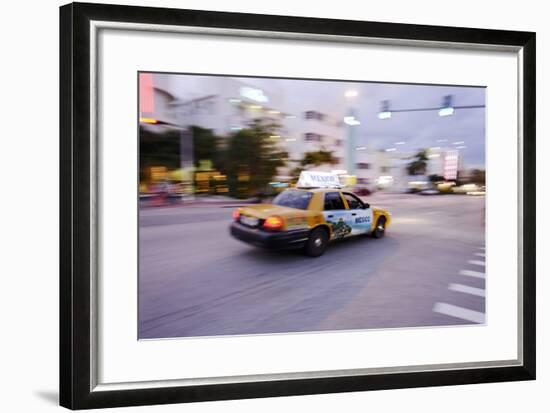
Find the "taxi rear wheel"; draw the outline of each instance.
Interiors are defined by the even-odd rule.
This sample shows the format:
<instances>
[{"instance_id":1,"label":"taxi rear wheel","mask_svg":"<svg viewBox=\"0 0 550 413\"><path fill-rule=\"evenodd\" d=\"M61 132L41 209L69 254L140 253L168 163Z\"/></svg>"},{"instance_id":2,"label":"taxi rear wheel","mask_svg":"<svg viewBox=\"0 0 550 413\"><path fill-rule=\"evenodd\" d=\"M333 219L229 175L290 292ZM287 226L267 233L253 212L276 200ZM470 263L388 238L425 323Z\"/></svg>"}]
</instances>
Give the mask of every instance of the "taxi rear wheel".
<instances>
[{"instance_id":1,"label":"taxi rear wheel","mask_svg":"<svg viewBox=\"0 0 550 413\"><path fill-rule=\"evenodd\" d=\"M322 228L315 228L310 234L305 246L305 252L308 256L315 257L322 255L325 251L328 244L328 235L327 231Z\"/></svg>"},{"instance_id":2,"label":"taxi rear wheel","mask_svg":"<svg viewBox=\"0 0 550 413\"><path fill-rule=\"evenodd\" d=\"M385 233L385 229L386 221L385 217L380 217L377 221L376 226L372 234L373 238L381 238L383 237Z\"/></svg>"}]
</instances>

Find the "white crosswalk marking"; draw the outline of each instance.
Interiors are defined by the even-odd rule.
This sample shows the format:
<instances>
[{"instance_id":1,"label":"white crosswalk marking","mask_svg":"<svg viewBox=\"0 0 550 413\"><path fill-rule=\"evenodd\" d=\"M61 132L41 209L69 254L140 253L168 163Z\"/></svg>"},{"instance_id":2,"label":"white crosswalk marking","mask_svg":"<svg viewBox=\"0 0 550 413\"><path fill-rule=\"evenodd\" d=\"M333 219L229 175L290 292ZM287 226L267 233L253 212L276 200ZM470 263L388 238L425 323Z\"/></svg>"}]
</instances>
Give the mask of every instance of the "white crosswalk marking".
<instances>
[{"instance_id":1,"label":"white crosswalk marking","mask_svg":"<svg viewBox=\"0 0 550 413\"><path fill-rule=\"evenodd\" d=\"M476 288L461 284L450 284L448 288L450 290L464 293L478 296L483 297L485 296L485 291L484 289Z\"/></svg>"},{"instance_id":2,"label":"white crosswalk marking","mask_svg":"<svg viewBox=\"0 0 550 413\"><path fill-rule=\"evenodd\" d=\"M450 316L477 323L485 323L485 315L484 313L460 307L445 303L439 302L434 304L433 310L434 312Z\"/></svg>"},{"instance_id":3,"label":"white crosswalk marking","mask_svg":"<svg viewBox=\"0 0 550 413\"><path fill-rule=\"evenodd\" d=\"M484 279L485 277L485 273L483 272L468 270L460 270L459 273L461 275Z\"/></svg>"},{"instance_id":4,"label":"white crosswalk marking","mask_svg":"<svg viewBox=\"0 0 550 413\"><path fill-rule=\"evenodd\" d=\"M485 313L446 303L436 302L433 307L434 312L476 323L484 323L486 318ZM462 284L456 283L451 283L448 287L449 290L481 297L485 297L485 290L481 288L477 288ZM477 278L485 279L485 271L464 270L464 269L459 271L460 275ZM484 267L486 266L485 260L468 260L468 264ZM473 253L476 257L485 258L485 247L479 247L477 248L483 252L475 252Z\"/></svg>"}]
</instances>

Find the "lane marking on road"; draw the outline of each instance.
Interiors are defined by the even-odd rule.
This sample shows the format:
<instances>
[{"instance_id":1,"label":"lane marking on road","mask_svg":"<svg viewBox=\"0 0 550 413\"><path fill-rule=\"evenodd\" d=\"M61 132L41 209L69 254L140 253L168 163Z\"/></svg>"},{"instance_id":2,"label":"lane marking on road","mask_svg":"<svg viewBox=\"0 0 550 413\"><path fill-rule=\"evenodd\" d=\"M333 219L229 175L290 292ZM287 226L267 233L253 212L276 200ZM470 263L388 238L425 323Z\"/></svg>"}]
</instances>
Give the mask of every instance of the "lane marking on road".
<instances>
[{"instance_id":1,"label":"lane marking on road","mask_svg":"<svg viewBox=\"0 0 550 413\"><path fill-rule=\"evenodd\" d=\"M485 266L485 261L473 260L469 260L468 263L470 264L482 266Z\"/></svg>"},{"instance_id":2,"label":"lane marking on road","mask_svg":"<svg viewBox=\"0 0 550 413\"><path fill-rule=\"evenodd\" d=\"M485 322L485 315L484 313L456 306L450 304L437 302L434 306L433 309L434 312L446 315L481 324Z\"/></svg>"},{"instance_id":3,"label":"lane marking on road","mask_svg":"<svg viewBox=\"0 0 550 413\"><path fill-rule=\"evenodd\" d=\"M461 275L484 279L485 277L485 273L483 272L468 270L460 270L459 273Z\"/></svg>"},{"instance_id":4,"label":"lane marking on road","mask_svg":"<svg viewBox=\"0 0 550 413\"><path fill-rule=\"evenodd\" d=\"M454 284L454 283L449 285L449 290L478 296L483 297L485 297L485 291L484 289L476 288L461 284Z\"/></svg>"},{"instance_id":5,"label":"lane marking on road","mask_svg":"<svg viewBox=\"0 0 550 413\"><path fill-rule=\"evenodd\" d=\"M474 255L485 258L485 253L474 253Z\"/></svg>"},{"instance_id":6,"label":"lane marking on road","mask_svg":"<svg viewBox=\"0 0 550 413\"><path fill-rule=\"evenodd\" d=\"M427 221L426 220L421 218L405 217L401 216L403 217L392 218L392 223L395 224L397 223L402 224L417 224L424 223Z\"/></svg>"}]
</instances>

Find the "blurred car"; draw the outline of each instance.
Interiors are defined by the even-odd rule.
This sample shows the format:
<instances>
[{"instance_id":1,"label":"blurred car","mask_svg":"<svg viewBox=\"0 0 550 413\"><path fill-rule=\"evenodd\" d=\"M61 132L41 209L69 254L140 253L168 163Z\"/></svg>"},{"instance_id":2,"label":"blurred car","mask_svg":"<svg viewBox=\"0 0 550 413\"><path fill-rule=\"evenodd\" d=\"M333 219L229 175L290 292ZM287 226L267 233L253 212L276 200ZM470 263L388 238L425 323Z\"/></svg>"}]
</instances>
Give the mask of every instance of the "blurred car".
<instances>
[{"instance_id":1,"label":"blurred car","mask_svg":"<svg viewBox=\"0 0 550 413\"><path fill-rule=\"evenodd\" d=\"M439 190L432 188L428 189L425 189L418 192L421 195L438 195L442 193Z\"/></svg>"},{"instance_id":2,"label":"blurred car","mask_svg":"<svg viewBox=\"0 0 550 413\"><path fill-rule=\"evenodd\" d=\"M485 194L485 187L482 186L474 183L468 183L470 184L465 184L458 186L453 187L452 190L453 193L462 194L471 194L476 195Z\"/></svg>"},{"instance_id":3,"label":"blurred car","mask_svg":"<svg viewBox=\"0 0 550 413\"><path fill-rule=\"evenodd\" d=\"M391 188L394 184L394 180L393 176L387 175L383 175L385 176L379 176L376 180L377 189L381 190Z\"/></svg>"},{"instance_id":4,"label":"blurred car","mask_svg":"<svg viewBox=\"0 0 550 413\"><path fill-rule=\"evenodd\" d=\"M408 180L407 187L407 191L410 193L417 193L424 190L431 189L431 186L429 181L427 177L425 176L413 176Z\"/></svg>"},{"instance_id":5,"label":"blurred car","mask_svg":"<svg viewBox=\"0 0 550 413\"><path fill-rule=\"evenodd\" d=\"M233 237L241 241L257 246L272 249L281 249L302 248L307 255L314 257L322 255L330 241L367 233L375 238L382 238L390 221L390 213L379 208L375 208L362 201L355 195L331 184L337 181L337 177L327 181L313 179L314 183L319 183L319 186L311 186L311 181L307 186L299 185L294 189L285 190L275 197L271 204L252 205L238 208L233 212L233 222L230 227L230 232ZM317 173L317 177L325 177L330 174Z\"/></svg>"},{"instance_id":6,"label":"blurred car","mask_svg":"<svg viewBox=\"0 0 550 413\"><path fill-rule=\"evenodd\" d=\"M363 185L356 185L350 188L351 192L359 196L368 196L372 194L372 192L367 186Z\"/></svg>"},{"instance_id":7,"label":"blurred car","mask_svg":"<svg viewBox=\"0 0 550 413\"><path fill-rule=\"evenodd\" d=\"M456 186L456 183L451 181L452 182L450 182L444 181L435 183L437 190L441 193L445 193L447 194L452 193L453 188Z\"/></svg>"}]
</instances>

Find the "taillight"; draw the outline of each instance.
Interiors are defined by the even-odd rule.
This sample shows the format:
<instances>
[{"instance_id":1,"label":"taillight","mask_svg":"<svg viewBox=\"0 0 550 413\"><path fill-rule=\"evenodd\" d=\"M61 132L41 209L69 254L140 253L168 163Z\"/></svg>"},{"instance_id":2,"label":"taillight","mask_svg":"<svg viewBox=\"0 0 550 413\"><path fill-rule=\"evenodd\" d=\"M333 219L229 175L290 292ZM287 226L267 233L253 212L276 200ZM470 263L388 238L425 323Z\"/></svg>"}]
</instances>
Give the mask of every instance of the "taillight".
<instances>
[{"instance_id":1,"label":"taillight","mask_svg":"<svg viewBox=\"0 0 550 413\"><path fill-rule=\"evenodd\" d=\"M235 209L232 214L233 218L235 221L239 220L240 216L240 211L237 209Z\"/></svg>"},{"instance_id":2,"label":"taillight","mask_svg":"<svg viewBox=\"0 0 550 413\"><path fill-rule=\"evenodd\" d=\"M278 230L282 228L283 226L283 220L279 217L275 216L271 216L264 220L263 226L264 228L272 230Z\"/></svg>"}]
</instances>

